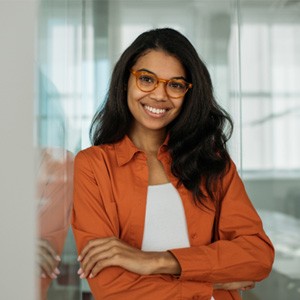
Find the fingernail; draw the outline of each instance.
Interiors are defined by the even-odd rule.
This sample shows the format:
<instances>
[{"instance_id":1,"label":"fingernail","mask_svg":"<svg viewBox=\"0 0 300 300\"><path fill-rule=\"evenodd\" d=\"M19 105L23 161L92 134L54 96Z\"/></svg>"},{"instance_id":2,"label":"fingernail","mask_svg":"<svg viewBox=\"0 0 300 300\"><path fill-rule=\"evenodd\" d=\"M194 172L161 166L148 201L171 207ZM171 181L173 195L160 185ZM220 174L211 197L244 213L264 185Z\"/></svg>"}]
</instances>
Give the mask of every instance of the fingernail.
<instances>
[{"instance_id":1,"label":"fingernail","mask_svg":"<svg viewBox=\"0 0 300 300\"><path fill-rule=\"evenodd\" d=\"M61 261L60 255L59 257L58 255L55 257L57 261Z\"/></svg>"},{"instance_id":2,"label":"fingernail","mask_svg":"<svg viewBox=\"0 0 300 300\"><path fill-rule=\"evenodd\" d=\"M42 278L46 278L46 277L45 273L42 273L41 276Z\"/></svg>"},{"instance_id":3,"label":"fingernail","mask_svg":"<svg viewBox=\"0 0 300 300\"><path fill-rule=\"evenodd\" d=\"M79 276L81 279L85 278L85 274L83 273Z\"/></svg>"},{"instance_id":4,"label":"fingernail","mask_svg":"<svg viewBox=\"0 0 300 300\"><path fill-rule=\"evenodd\" d=\"M58 276L54 273L51 273L51 276L49 276L53 279L56 279L57 277Z\"/></svg>"},{"instance_id":5,"label":"fingernail","mask_svg":"<svg viewBox=\"0 0 300 300\"><path fill-rule=\"evenodd\" d=\"M58 275L59 273L60 275L60 270L57 268L55 268L54 273Z\"/></svg>"},{"instance_id":6,"label":"fingernail","mask_svg":"<svg viewBox=\"0 0 300 300\"><path fill-rule=\"evenodd\" d=\"M94 277L92 273L89 275L89 278L93 278Z\"/></svg>"},{"instance_id":7,"label":"fingernail","mask_svg":"<svg viewBox=\"0 0 300 300\"><path fill-rule=\"evenodd\" d=\"M79 255L77 259L77 261L81 261L82 259L83 258Z\"/></svg>"},{"instance_id":8,"label":"fingernail","mask_svg":"<svg viewBox=\"0 0 300 300\"><path fill-rule=\"evenodd\" d=\"M83 272L82 268L79 268L78 272L76 273L79 275L81 275Z\"/></svg>"}]
</instances>

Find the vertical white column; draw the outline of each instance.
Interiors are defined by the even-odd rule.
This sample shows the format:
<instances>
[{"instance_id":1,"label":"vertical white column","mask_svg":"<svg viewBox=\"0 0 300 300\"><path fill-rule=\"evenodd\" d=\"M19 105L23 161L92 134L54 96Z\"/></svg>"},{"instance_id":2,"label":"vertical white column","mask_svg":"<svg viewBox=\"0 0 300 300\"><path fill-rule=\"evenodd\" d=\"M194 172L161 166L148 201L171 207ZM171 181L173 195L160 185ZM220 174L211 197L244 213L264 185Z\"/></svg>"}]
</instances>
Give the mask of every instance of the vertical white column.
<instances>
[{"instance_id":1,"label":"vertical white column","mask_svg":"<svg viewBox=\"0 0 300 300\"><path fill-rule=\"evenodd\" d=\"M33 128L34 121L33 117L35 78L34 80L35 64L35 31L38 0L21 1L9 0L1 0L0 5L0 142L0 255L1 260L0 283L0 299L13 299L32 300L36 299L34 266L35 256L35 230L34 163Z\"/></svg>"}]
</instances>

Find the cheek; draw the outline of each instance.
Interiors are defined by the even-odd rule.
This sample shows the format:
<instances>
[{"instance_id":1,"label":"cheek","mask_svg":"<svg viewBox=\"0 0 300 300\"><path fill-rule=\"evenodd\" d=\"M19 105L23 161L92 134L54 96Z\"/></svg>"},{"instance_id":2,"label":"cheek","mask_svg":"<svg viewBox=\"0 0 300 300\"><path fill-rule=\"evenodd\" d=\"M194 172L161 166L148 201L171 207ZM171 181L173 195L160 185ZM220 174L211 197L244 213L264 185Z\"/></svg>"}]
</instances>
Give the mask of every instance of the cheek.
<instances>
[{"instance_id":1,"label":"cheek","mask_svg":"<svg viewBox=\"0 0 300 300\"><path fill-rule=\"evenodd\" d=\"M127 96L127 104L130 110L131 110L134 105L135 105L137 97L136 99L136 96L134 90L130 89L128 89Z\"/></svg>"},{"instance_id":2,"label":"cheek","mask_svg":"<svg viewBox=\"0 0 300 300\"><path fill-rule=\"evenodd\" d=\"M177 118L181 113L183 109L183 105L184 101L182 100L183 101L179 101L175 104L175 108L176 108L174 112L175 112L174 117L175 118Z\"/></svg>"},{"instance_id":3,"label":"cheek","mask_svg":"<svg viewBox=\"0 0 300 300\"><path fill-rule=\"evenodd\" d=\"M132 99L131 101L132 97L133 96L131 96L129 91L128 90L127 97L127 104L128 108L132 115L133 111L133 110Z\"/></svg>"},{"instance_id":4,"label":"cheek","mask_svg":"<svg viewBox=\"0 0 300 300\"><path fill-rule=\"evenodd\" d=\"M137 113L139 104L140 95L138 91L136 91L136 89L128 87L127 96L127 104L128 108L132 115L135 115Z\"/></svg>"},{"instance_id":5,"label":"cheek","mask_svg":"<svg viewBox=\"0 0 300 300\"><path fill-rule=\"evenodd\" d=\"M130 84L130 80L128 83L127 90L127 104L129 108L130 108L134 98L134 90L131 83Z\"/></svg>"},{"instance_id":6,"label":"cheek","mask_svg":"<svg viewBox=\"0 0 300 300\"><path fill-rule=\"evenodd\" d=\"M130 82L129 82L127 90L127 102L129 107L129 105L133 106L138 104L141 99L145 96L145 93L139 90L135 87L135 84L130 84Z\"/></svg>"},{"instance_id":7,"label":"cheek","mask_svg":"<svg viewBox=\"0 0 300 300\"><path fill-rule=\"evenodd\" d=\"M184 99L180 100L178 100L177 104L176 102L176 107L178 111L181 111L183 107L184 101Z\"/></svg>"},{"instance_id":8,"label":"cheek","mask_svg":"<svg viewBox=\"0 0 300 300\"><path fill-rule=\"evenodd\" d=\"M130 77L128 81L127 88L127 97L132 97L135 93L136 95L136 89L137 91L135 81L134 82L133 78Z\"/></svg>"}]
</instances>

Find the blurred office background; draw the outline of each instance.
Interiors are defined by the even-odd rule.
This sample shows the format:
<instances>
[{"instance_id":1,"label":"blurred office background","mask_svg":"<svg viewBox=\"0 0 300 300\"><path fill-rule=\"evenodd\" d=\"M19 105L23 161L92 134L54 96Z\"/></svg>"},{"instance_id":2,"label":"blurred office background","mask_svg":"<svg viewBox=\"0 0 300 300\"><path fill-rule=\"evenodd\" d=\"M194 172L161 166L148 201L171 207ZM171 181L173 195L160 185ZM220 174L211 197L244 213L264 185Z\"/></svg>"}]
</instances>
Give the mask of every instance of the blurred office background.
<instances>
[{"instance_id":1,"label":"blurred office background","mask_svg":"<svg viewBox=\"0 0 300 300\"><path fill-rule=\"evenodd\" d=\"M34 64L36 89L33 114L35 171L38 176L38 204L37 233L39 239L51 242L61 251L60 276L42 286L49 300L72 299L92 299L86 281L78 279L77 273L76 251L72 233L69 229L70 197L69 193L71 173L70 167L74 155L81 149L90 146L88 132L92 116L105 97L112 69L121 52L143 31L157 27L172 27L180 31L189 38L209 68L219 103L232 115L235 125L234 133L229 145L230 152L239 169L249 195L263 220L265 229L276 247L276 258L271 276L261 283L257 283L256 288L241 295L247 300L292 300L300 299L300 133L300 0L156 0L40 0L35 2L34 11L37 15L37 22L31 26L36 29ZM44 182L55 166L59 166L59 171L50 186ZM52 196L58 187L63 202L57 204L58 199Z\"/></svg>"}]
</instances>

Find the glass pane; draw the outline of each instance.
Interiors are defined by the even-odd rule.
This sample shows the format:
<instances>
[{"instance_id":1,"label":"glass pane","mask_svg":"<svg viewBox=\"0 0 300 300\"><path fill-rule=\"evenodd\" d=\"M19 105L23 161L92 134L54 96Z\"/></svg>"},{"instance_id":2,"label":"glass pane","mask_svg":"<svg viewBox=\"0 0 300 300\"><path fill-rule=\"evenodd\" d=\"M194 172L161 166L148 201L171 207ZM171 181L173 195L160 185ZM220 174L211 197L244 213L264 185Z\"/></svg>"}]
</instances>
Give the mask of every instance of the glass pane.
<instances>
[{"instance_id":1,"label":"glass pane","mask_svg":"<svg viewBox=\"0 0 300 300\"><path fill-rule=\"evenodd\" d=\"M72 204L73 178L73 159L81 141L81 134L82 70L82 1L41 1L39 11L39 17L37 53L38 67L37 75L38 85L38 102L36 106L37 146L37 178L38 224L37 259L40 269L39 279L40 283L40 299L79 299L79 279L76 273L78 269L77 256L70 226L70 221Z\"/></svg>"},{"instance_id":2,"label":"glass pane","mask_svg":"<svg viewBox=\"0 0 300 300\"><path fill-rule=\"evenodd\" d=\"M89 295L84 293L85 282L80 280L77 274L79 267L77 260L77 253L72 232L70 228L70 221L72 204L73 176L73 163L74 157L79 150L89 146L89 128L92 117L98 106L103 100L106 92L109 78L108 39L108 1L97 1L65 0L59 1L41 0L39 11L37 70L38 92L38 100L36 104L37 150L37 168L38 232L38 246L37 259L40 269L39 279L41 292L40 299L58 300L75 299L89 299ZM48 261L59 269L60 273L52 267L53 274L47 272ZM51 255L52 251L61 258L59 262Z\"/></svg>"},{"instance_id":3,"label":"glass pane","mask_svg":"<svg viewBox=\"0 0 300 300\"><path fill-rule=\"evenodd\" d=\"M214 84L216 96L221 105L231 113L235 123L235 130L229 146L231 155L244 179L249 196L261 215L267 231L275 245L277 253L274 269L269 279L260 284L253 290L243 293L243 299L297 299L299 295L299 236L300 194L299 187L300 167L298 130L299 126L299 52L299 1L286 1L284 5L278 1L215 0L211 1L147 1L119 0L83 1L71 0L53 1L42 0L40 6L38 52L38 102L36 106L37 142L37 185L40 262L42 275L43 271L42 252L52 247L61 258L59 264L60 274L53 279L40 276L42 299L92 299L86 280L78 279L77 271L79 266L73 236L70 230L70 210L72 203L72 161L78 151L89 146L89 126L94 113L105 97L112 68L122 52L140 32L156 27L168 26L179 30L189 38L208 67Z\"/></svg>"},{"instance_id":4,"label":"glass pane","mask_svg":"<svg viewBox=\"0 0 300 300\"><path fill-rule=\"evenodd\" d=\"M247 190L254 204L258 209L263 221L267 232L274 244L276 252L276 256L273 270L269 278L261 283L257 284L255 289L244 293L244 299L298 299L300 295L300 190L299 182L300 174L299 138L300 118L300 87L297 82L300 75L300 46L298 37L300 33L300 1L286 1L282 3L274 1L241 1L241 63L242 97L242 160L244 178Z\"/></svg>"}]
</instances>

